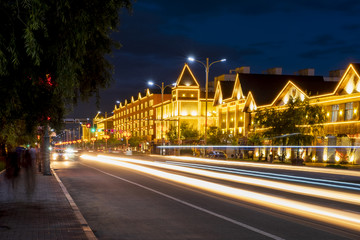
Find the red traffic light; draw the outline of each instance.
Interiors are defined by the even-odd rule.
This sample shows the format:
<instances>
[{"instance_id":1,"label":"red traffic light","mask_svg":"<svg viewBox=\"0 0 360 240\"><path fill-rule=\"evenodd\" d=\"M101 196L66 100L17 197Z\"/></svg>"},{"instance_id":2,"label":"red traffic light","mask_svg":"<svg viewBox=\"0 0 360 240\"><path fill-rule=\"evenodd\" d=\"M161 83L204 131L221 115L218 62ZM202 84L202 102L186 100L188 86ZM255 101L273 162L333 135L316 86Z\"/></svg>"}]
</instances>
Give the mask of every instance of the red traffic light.
<instances>
[{"instance_id":1,"label":"red traffic light","mask_svg":"<svg viewBox=\"0 0 360 240\"><path fill-rule=\"evenodd\" d=\"M91 126L90 122L89 124L88 122L86 125L87 128L90 128Z\"/></svg>"}]
</instances>

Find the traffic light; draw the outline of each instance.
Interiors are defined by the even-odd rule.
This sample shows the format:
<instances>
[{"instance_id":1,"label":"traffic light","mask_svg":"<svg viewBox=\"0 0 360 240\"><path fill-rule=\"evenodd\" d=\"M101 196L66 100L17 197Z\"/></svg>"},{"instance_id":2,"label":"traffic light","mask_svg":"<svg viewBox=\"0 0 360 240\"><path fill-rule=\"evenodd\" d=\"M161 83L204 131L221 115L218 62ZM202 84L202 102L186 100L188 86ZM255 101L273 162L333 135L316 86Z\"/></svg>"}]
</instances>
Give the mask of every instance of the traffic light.
<instances>
[{"instance_id":1,"label":"traffic light","mask_svg":"<svg viewBox=\"0 0 360 240\"><path fill-rule=\"evenodd\" d=\"M91 126L90 122L89 124L88 122L86 125L87 128L90 128Z\"/></svg>"},{"instance_id":2,"label":"traffic light","mask_svg":"<svg viewBox=\"0 0 360 240\"><path fill-rule=\"evenodd\" d=\"M97 130L95 128L91 128L91 132L95 133L94 132Z\"/></svg>"}]
</instances>

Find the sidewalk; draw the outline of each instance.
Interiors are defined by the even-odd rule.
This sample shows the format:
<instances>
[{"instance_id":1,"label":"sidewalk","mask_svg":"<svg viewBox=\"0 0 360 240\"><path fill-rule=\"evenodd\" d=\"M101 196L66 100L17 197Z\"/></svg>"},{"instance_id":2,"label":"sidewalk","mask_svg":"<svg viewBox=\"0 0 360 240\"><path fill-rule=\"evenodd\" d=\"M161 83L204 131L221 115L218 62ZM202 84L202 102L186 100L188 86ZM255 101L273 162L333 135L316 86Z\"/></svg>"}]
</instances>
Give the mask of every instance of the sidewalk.
<instances>
[{"instance_id":1,"label":"sidewalk","mask_svg":"<svg viewBox=\"0 0 360 240\"><path fill-rule=\"evenodd\" d=\"M45 176L40 173L35 173L34 184L26 185L27 180L24 171L20 171L20 175L13 185L11 180L5 179L5 172L0 173L0 240L50 240L54 239L63 240L73 239L80 240L97 239L94 235L79 211L64 187L54 174L51 176ZM31 193L31 185L34 189Z\"/></svg>"}]
</instances>

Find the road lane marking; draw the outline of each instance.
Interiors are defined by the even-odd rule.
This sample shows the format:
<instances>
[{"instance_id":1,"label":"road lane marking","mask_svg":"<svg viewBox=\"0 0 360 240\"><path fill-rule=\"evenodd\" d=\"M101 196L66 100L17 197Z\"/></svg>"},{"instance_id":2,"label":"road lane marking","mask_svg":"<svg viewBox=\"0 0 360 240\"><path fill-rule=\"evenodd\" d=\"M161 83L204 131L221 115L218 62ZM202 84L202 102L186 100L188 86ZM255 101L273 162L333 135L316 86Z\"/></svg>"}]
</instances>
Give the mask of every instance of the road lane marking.
<instances>
[{"instance_id":1,"label":"road lane marking","mask_svg":"<svg viewBox=\"0 0 360 240\"><path fill-rule=\"evenodd\" d=\"M268 237L272 239L281 240L285 240L282 238L277 236L259 229L238 221L220 214L211 211L201 207L182 200L156 190L135 182L126 179L112 174L101 170L97 168L81 163L83 165L96 170L100 172L109 176L113 177L131 184L147 190L155 193L175 201L182 204L198 210L219 218L252 231L257 233Z\"/></svg>"},{"instance_id":2,"label":"road lane marking","mask_svg":"<svg viewBox=\"0 0 360 240\"><path fill-rule=\"evenodd\" d=\"M64 194L73 210L76 217L80 223L84 232L88 239L89 240L97 240L97 238L85 219L74 201L71 196L67 190L65 186L57 175L54 169L51 169L52 172L59 184Z\"/></svg>"}]
</instances>

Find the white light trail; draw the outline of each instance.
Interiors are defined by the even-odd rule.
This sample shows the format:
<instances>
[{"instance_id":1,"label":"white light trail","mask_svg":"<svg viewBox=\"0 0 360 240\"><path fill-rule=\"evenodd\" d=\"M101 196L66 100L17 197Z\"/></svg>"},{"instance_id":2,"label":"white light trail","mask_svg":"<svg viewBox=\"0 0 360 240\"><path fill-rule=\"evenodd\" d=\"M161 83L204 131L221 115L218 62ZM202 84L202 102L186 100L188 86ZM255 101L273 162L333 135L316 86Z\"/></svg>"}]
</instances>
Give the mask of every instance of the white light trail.
<instances>
[{"instance_id":1,"label":"white light trail","mask_svg":"<svg viewBox=\"0 0 360 240\"><path fill-rule=\"evenodd\" d=\"M167 169L179 171L208 177L240 183L256 186L284 191L304 195L324 198L328 199L358 205L360 205L360 194L355 194L331 190L321 189L313 187L308 187L268 180L258 179L260 178L245 177L232 174L223 173L215 172L207 170L196 169L188 167L175 165L169 165L159 162L155 162L147 161L131 158L125 158L110 156L98 155L98 157L123 161L135 163L155 167L159 167Z\"/></svg>"},{"instance_id":2,"label":"white light trail","mask_svg":"<svg viewBox=\"0 0 360 240\"><path fill-rule=\"evenodd\" d=\"M179 175L158 170L142 166L127 162L123 162L130 160L125 158L120 161L116 160L112 160L103 156L96 157L87 155L83 155L81 158L88 160L101 162L123 167L134 170L154 176L171 181L176 182L207 191L245 201L256 204L302 216L308 218L314 219L357 231L360 229L360 218L359 214L339 210L315 205L314 204L304 203L298 201L285 199L268 195L240 189L194 178Z\"/></svg>"},{"instance_id":3,"label":"white light trail","mask_svg":"<svg viewBox=\"0 0 360 240\"><path fill-rule=\"evenodd\" d=\"M194 164L190 163L182 162L166 161L166 163L171 164L191 167L210 170L231 173L266 178L296 182L329 187L359 191L360 191L360 184L353 183L347 182L342 182L324 179L320 179L304 177L288 175L256 171L246 170L233 168L213 166L213 165Z\"/></svg>"},{"instance_id":4,"label":"white light trail","mask_svg":"<svg viewBox=\"0 0 360 240\"><path fill-rule=\"evenodd\" d=\"M273 164L261 163L243 162L239 161L219 160L199 158L194 157L172 156L161 156L157 155L156 157L161 157L162 158L179 160L197 162L201 163L218 164L224 165L245 166L256 167L261 168L278 169L282 169L295 171L312 172L324 173L341 175L350 176L360 177L360 171L356 171L336 169L330 169L310 167L298 166L292 166ZM150 155L153 156L155 155Z\"/></svg>"}]
</instances>

